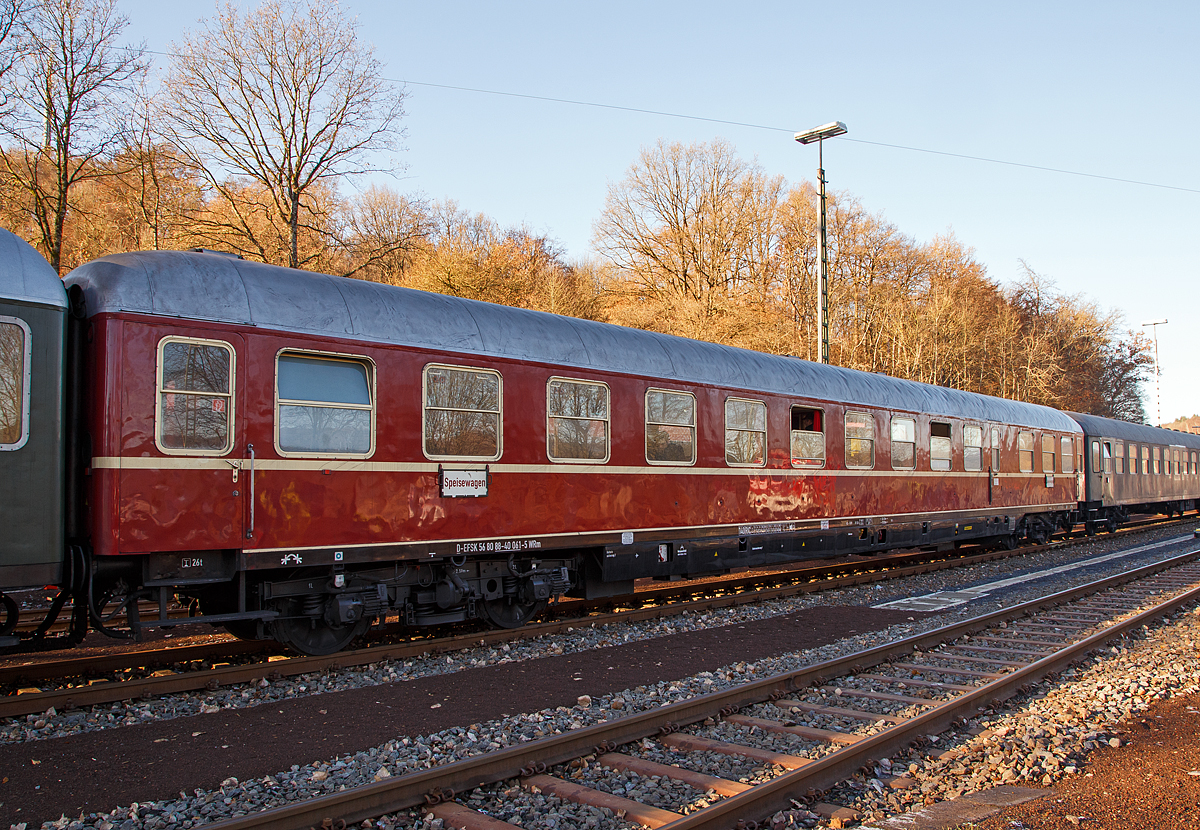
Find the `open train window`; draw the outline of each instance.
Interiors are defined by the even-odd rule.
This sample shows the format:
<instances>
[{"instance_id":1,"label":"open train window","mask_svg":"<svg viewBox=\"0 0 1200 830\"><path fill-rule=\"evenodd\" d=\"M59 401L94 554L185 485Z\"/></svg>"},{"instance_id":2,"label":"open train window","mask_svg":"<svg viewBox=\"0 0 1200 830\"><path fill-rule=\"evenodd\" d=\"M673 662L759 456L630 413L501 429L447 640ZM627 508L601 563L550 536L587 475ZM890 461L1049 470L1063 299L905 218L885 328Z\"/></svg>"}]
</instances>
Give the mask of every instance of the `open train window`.
<instances>
[{"instance_id":1,"label":"open train window","mask_svg":"<svg viewBox=\"0 0 1200 830\"><path fill-rule=\"evenodd\" d=\"M233 441L231 426L233 422L235 353L232 345L224 341L179 337L166 337L159 342L157 367L156 444L165 454L224 455L232 449Z\"/></svg>"},{"instance_id":2,"label":"open train window","mask_svg":"<svg viewBox=\"0 0 1200 830\"><path fill-rule=\"evenodd\" d=\"M1033 472L1034 438L1033 433L1021 431L1018 435L1019 471L1029 473Z\"/></svg>"},{"instance_id":3,"label":"open train window","mask_svg":"<svg viewBox=\"0 0 1200 830\"><path fill-rule=\"evenodd\" d=\"M281 351L276 358L276 448L281 456L336 457L368 457L374 450L374 365L365 357L309 352Z\"/></svg>"},{"instance_id":4,"label":"open train window","mask_svg":"<svg viewBox=\"0 0 1200 830\"><path fill-rule=\"evenodd\" d=\"M909 418L893 417L891 423L891 448L892 468L897 469L915 469L915 419Z\"/></svg>"},{"instance_id":5,"label":"open train window","mask_svg":"<svg viewBox=\"0 0 1200 830\"><path fill-rule=\"evenodd\" d=\"M19 318L0 316L0 450L11 451L20 449L27 442L29 427L29 382L31 370L31 333L27 324Z\"/></svg>"},{"instance_id":6,"label":"open train window","mask_svg":"<svg viewBox=\"0 0 1200 830\"><path fill-rule=\"evenodd\" d=\"M964 441L964 471L980 471L982 467L982 451L983 431L980 426L965 425L963 429Z\"/></svg>"},{"instance_id":7,"label":"open train window","mask_svg":"<svg viewBox=\"0 0 1200 830\"><path fill-rule=\"evenodd\" d=\"M766 447L766 404L760 401L732 398L727 398L725 405L725 435L726 463L731 466L764 466Z\"/></svg>"},{"instance_id":8,"label":"open train window","mask_svg":"<svg viewBox=\"0 0 1200 830\"><path fill-rule=\"evenodd\" d=\"M796 406L791 408L791 426L790 443L791 465L796 468L820 468L825 466L825 440L824 419L822 410Z\"/></svg>"},{"instance_id":9,"label":"open train window","mask_svg":"<svg viewBox=\"0 0 1200 830\"><path fill-rule=\"evenodd\" d=\"M1074 463L1075 459L1073 438L1068 437L1062 437L1061 442L1062 464L1062 472L1065 474L1070 474L1074 472ZM1105 468L1107 472L1111 472L1111 460L1107 454L1109 450L1106 442L1105 449L1106 455Z\"/></svg>"},{"instance_id":10,"label":"open train window","mask_svg":"<svg viewBox=\"0 0 1200 830\"><path fill-rule=\"evenodd\" d=\"M646 427L646 458L650 464L694 464L696 459L696 428L695 397L689 393L664 390L650 389L646 391L645 405Z\"/></svg>"},{"instance_id":11,"label":"open train window","mask_svg":"<svg viewBox=\"0 0 1200 830\"><path fill-rule=\"evenodd\" d=\"M1125 468L1125 446L1123 441L1115 441L1113 445L1113 454L1114 470L1117 475L1124 474Z\"/></svg>"},{"instance_id":12,"label":"open train window","mask_svg":"<svg viewBox=\"0 0 1200 830\"><path fill-rule=\"evenodd\" d=\"M559 378L551 378L547 384L547 453L550 460L562 462L607 462L610 450L610 390L605 383Z\"/></svg>"},{"instance_id":13,"label":"open train window","mask_svg":"<svg viewBox=\"0 0 1200 830\"><path fill-rule=\"evenodd\" d=\"M425 455L432 460L466 460L491 461L499 458L502 451L502 378L498 372L479 368L430 364L424 368L423 399L423 442Z\"/></svg>"},{"instance_id":14,"label":"open train window","mask_svg":"<svg viewBox=\"0 0 1200 830\"><path fill-rule=\"evenodd\" d=\"M996 472L1000 471L1001 433L999 427L991 427L991 467L992 471Z\"/></svg>"},{"instance_id":15,"label":"open train window","mask_svg":"<svg viewBox=\"0 0 1200 830\"><path fill-rule=\"evenodd\" d=\"M869 413L847 412L845 416L845 463L848 468L874 468L874 446L875 426L873 417Z\"/></svg>"},{"instance_id":16,"label":"open train window","mask_svg":"<svg viewBox=\"0 0 1200 830\"><path fill-rule=\"evenodd\" d=\"M951 469L952 435L952 428L950 423L940 422L931 422L930 427L930 470L947 471Z\"/></svg>"},{"instance_id":17,"label":"open train window","mask_svg":"<svg viewBox=\"0 0 1200 830\"><path fill-rule=\"evenodd\" d=\"M1042 435L1042 472L1051 474L1056 472L1055 461L1055 437L1052 435Z\"/></svg>"}]
</instances>

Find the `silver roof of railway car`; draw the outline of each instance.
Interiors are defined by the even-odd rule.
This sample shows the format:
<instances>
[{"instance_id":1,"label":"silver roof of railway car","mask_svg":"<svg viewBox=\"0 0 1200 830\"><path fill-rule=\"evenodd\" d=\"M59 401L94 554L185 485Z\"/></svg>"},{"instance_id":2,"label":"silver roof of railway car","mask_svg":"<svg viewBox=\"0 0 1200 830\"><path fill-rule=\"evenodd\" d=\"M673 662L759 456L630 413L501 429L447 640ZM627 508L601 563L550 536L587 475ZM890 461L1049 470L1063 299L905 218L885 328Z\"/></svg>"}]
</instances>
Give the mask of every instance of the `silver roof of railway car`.
<instances>
[{"instance_id":1,"label":"silver roof of railway car","mask_svg":"<svg viewBox=\"0 0 1200 830\"><path fill-rule=\"evenodd\" d=\"M1200 436L1178 431L1080 413L1066 413L1073 419L1078 422L1088 436L1092 436L1117 439L1134 442L1183 446L1200 449Z\"/></svg>"},{"instance_id":2,"label":"silver roof of railway car","mask_svg":"<svg viewBox=\"0 0 1200 830\"><path fill-rule=\"evenodd\" d=\"M1076 432L1076 422L1053 409L851 370L645 331L375 283L277 267L208 252L143 252L110 256L78 267L65 280L85 289L87 314L126 312L211 320L280 330L538 362L849 403L983 421L994 421Z\"/></svg>"},{"instance_id":3,"label":"silver roof of railway car","mask_svg":"<svg viewBox=\"0 0 1200 830\"><path fill-rule=\"evenodd\" d=\"M35 249L22 239L9 231L0 229L0 299L11 300L24 303L46 305L62 309L67 307L66 291L63 282L51 266Z\"/></svg>"}]
</instances>

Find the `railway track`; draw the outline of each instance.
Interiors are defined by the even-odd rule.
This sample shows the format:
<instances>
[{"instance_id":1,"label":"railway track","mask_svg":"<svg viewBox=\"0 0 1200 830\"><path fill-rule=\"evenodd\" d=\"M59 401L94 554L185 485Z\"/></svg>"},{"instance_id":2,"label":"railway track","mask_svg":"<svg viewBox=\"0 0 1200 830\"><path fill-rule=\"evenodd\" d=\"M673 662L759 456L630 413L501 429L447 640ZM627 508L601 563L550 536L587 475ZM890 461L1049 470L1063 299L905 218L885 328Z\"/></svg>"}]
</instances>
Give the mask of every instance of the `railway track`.
<instances>
[{"instance_id":1,"label":"railway track","mask_svg":"<svg viewBox=\"0 0 1200 830\"><path fill-rule=\"evenodd\" d=\"M865 770L877 776L878 762L955 727L1074 663L1110 642L1200 600L1200 550L829 662L406 775L213 824L213 830L289 830L313 826L342 826L418 807L457 829L508 830L514 826L487 815L488 787L501 782L555 796L569 803L607 808L635 823L672 830L723 830L772 826L766 817L799 804L829 816L847 808L820 802L829 789ZM663 777L687 784L706 798L670 810L627 799L605 777L620 772ZM714 777L688 764L694 753L721 753L775 765L784 772L762 783L751 784ZM763 740L768 735L787 735L795 747L790 754ZM906 786L903 774L886 782L897 789ZM670 755L669 764L648 757Z\"/></svg>"},{"instance_id":2,"label":"railway track","mask_svg":"<svg viewBox=\"0 0 1200 830\"><path fill-rule=\"evenodd\" d=\"M128 700L199 691L366 665L387 660L401 660L565 632L579 626L634 622L789 597L932 572L1024 555L1030 548L1013 551L995 551L948 558L945 553L919 552L774 572L737 575L720 580L650 588L620 602L636 601L637 606L597 612L597 607L612 607L613 600L564 602L555 607L557 619L526 625L519 629L482 630L448 636L426 636L318 657L286 656L274 642L229 640L211 644L153 649L0 667L0 683L15 691L0 699L0 717L18 717L54 709L59 711ZM78 677L86 682L43 691L23 684L43 683ZM1050 548L1080 543L1087 539L1068 539L1051 543ZM138 676L118 677L135 668L140 670ZM1146 528L1141 526L1118 532L1135 533ZM190 668L198 662L212 668ZM1159 521L1156 527L1173 523Z\"/></svg>"}]
</instances>

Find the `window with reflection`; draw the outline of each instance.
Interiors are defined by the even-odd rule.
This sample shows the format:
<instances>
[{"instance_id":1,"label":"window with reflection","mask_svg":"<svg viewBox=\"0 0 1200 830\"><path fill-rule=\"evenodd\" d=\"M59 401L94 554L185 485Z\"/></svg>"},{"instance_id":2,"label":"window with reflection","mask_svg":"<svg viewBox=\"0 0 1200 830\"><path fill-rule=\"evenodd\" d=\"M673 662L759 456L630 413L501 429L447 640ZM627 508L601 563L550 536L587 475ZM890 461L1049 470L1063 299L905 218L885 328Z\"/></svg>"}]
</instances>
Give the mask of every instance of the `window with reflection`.
<instances>
[{"instance_id":1,"label":"window with reflection","mask_svg":"<svg viewBox=\"0 0 1200 830\"><path fill-rule=\"evenodd\" d=\"M222 341L176 338L164 338L159 344L158 389L158 438L160 448L167 452L209 454L224 454L232 448L232 436L234 352L231 345Z\"/></svg>"},{"instance_id":2,"label":"window with reflection","mask_svg":"<svg viewBox=\"0 0 1200 830\"><path fill-rule=\"evenodd\" d=\"M1074 472L1074 463L1075 459L1073 438L1068 437L1061 438L1062 470L1063 474L1069 474ZM1105 455L1104 464L1105 471L1111 473L1112 471L1111 450L1110 445L1106 442L1104 448Z\"/></svg>"},{"instance_id":3,"label":"window with reflection","mask_svg":"<svg viewBox=\"0 0 1200 830\"><path fill-rule=\"evenodd\" d=\"M693 464L696 459L696 437L695 398L689 393L650 389L646 392L645 405L646 435L646 458L653 463Z\"/></svg>"},{"instance_id":4,"label":"window with reflection","mask_svg":"<svg viewBox=\"0 0 1200 830\"><path fill-rule=\"evenodd\" d=\"M915 469L915 420L910 418L902 418L894 417L891 422L891 443L892 467L896 469Z\"/></svg>"},{"instance_id":5,"label":"window with reflection","mask_svg":"<svg viewBox=\"0 0 1200 830\"><path fill-rule=\"evenodd\" d=\"M873 417L869 413L847 412L845 418L845 462L847 467L858 468L874 468L874 448L875 426Z\"/></svg>"},{"instance_id":6,"label":"window with reflection","mask_svg":"<svg viewBox=\"0 0 1200 830\"><path fill-rule=\"evenodd\" d=\"M992 471L997 472L1000 470L1001 435L999 427L991 427L991 457L992 455L991 467Z\"/></svg>"},{"instance_id":7,"label":"window with reflection","mask_svg":"<svg viewBox=\"0 0 1200 830\"><path fill-rule=\"evenodd\" d=\"M1153 475L1162 475L1161 463L1162 465L1161 458L1162 453L1161 448L1156 446L1152 449L1153 455Z\"/></svg>"},{"instance_id":8,"label":"window with reflection","mask_svg":"<svg viewBox=\"0 0 1200 830\"><path fill-rule=\"evenodd\" d=\"M1042 435L1042 471L1045 473L1052 473L1056 472L1055 461L1055 437L1052 435Z\"/></svg>"},{"instance_id":9,"label":"window with reflection","mask_svg":"<svg viewBox=\"0 0 1200 830\"><path fill-rule=\"evenodd\" d=\"M501 375L490 370L429 364L424 371L424 452L428 457L438 459L495 460L501 455L502 385Z\"/></svg>"},{"instance_id":10,"label":"window with reflection","mask_svg":"<svg viewBox=\"0 0 1200 830\"><path fill-rule=\"evenodd\" d=\"M606 461L609 455L610 414L609 409L609 388L601 383L553 378L547 383L547 452L550 459L557 461Z\"/></svg>"},{"instance_id":11,"label":"window with reflection","mask_svg":"<svg viewBox=\"0 0 1200 830\"><path fill-rule=\"evenodd\" d=\"M1124 474L1125 468L1125 446L1123 441L1115 441L1113 445L1113 454L1114 470L1116 474Z\"/></svg>"},{"instance_id":12,"label":"window with reflection","mask_svg":"<svg viewBox=\"0 0 1200 830\"><path fill-rule=\"evenodd\" d=\"M366 360L283 352L277 359L277 438L279 451L283 453L362 456L370 455L373 445L373 384L370 364Z\"/></svg>"},{"instance_id":13,"label":"window with reflection","mask_svg":"<svg viewBox=\"0 0 1200 830\"><path fill-rule=\"evenodd\" d=\"M1149 446L1143 445L1141 448L1141 462L1140 467L1142 475L1149 475L1151 471L1150 462L1150 450Z\"/></svg>"},{"instance_id":14,"label":"window with reflection","mask_svg":"<svg viewBox=\"0 0 1200 830\"><path fill-rule=\"evenodd\" d=\"M766 407L765 402L732 398L727 398L725 406L725 435L726 463L732 466L764 466L766 447Z\"/></svg>"},{"instance_id":15,"label":"window with reflection","mask_svg":"<svg viewBox=\"0 0 1200 830\"><path fill-rule=\"evenodd\" d=\"M930 469L937 471L947 471L951 470L952 435L950 423L940 422L931 422L930 427Z\"/></svg>"},{"instance_id":16,"label":"window with reflection","mask_svg":"<svg viewBox=\"0 0 1200 830\"><path fill-rule=\"evenodd\" d=\"M981 471L982 467L983 439L983 428L979 426L966 425L963 429L964 443L964 470L969 471Z\"/></svg>"},{"instance_id":17,"label":"window with reflection","mask_svg":"<svg viewBox=\"0 0 1200 830\"><path fill-rule=\"evenodd\" d=\"M1019 471L1029 473L1033 472L1034 441L1034 437L1032 433L1022 431L1018 433L1018 443Z\"/></svg>"},{"instance_id":18,"label":"window with reflection","mask_svg":"<svg viewBox=\"0 0 1200 830\"><path fill-rule=\"evenodd\" d=\"M790 443L791 465L795 468L821 468L825 466L825 440L823 410L793 405L791 412L791 426Z\"/></svg>"},{"instance_id":19,"label":"window with reflection","mask_svg":"<svg viewBox=\"0 0 1200 830\"><path fill-rule=\"evenodd\" d=\"M30 340L26 327L14 318L0 318L0 448L16 449L23 444L27 433L28 405L26 378L30 355Z\"/></svg>"}]
</instances>

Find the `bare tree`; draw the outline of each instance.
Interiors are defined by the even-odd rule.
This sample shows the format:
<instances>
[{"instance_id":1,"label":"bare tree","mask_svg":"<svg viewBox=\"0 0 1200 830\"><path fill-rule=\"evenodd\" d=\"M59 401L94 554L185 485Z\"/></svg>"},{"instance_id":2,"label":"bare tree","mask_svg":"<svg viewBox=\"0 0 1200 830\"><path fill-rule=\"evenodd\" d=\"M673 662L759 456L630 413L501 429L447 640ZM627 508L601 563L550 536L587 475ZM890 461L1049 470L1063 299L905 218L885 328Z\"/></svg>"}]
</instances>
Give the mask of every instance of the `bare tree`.
<instances>
[{"instance_id":1,"label":"bare tree","mask_svg":"<svg viewBox=\"0 0 1200 830\"><path fill-rule=\"evenodd\" d=\"M18 23L22 16L26 0L0 0L0 84L13 66L15 61L17 52L15 35L18 30ZM4 110L8 95L6 88L0 85L0 113Z\"/></svg>"},{"instance_id":2,"label":"bare tree","mask_svg":"<svg viewBox=\"0 0 1200 830\"><path fill-rule=\"evenodd\" d=\"M11 110L0 124L0 128L15 144L3 157L4 171L11 184L28 198L30 217L36 227L40 245L54 268L61 266L64 224L70 209L71 190L82 181L111 174L112 170L99 162L119 144L119 116L137 76L145 72L141 48L123 48L117 41L128 20L116 12L114 0L41 0L18 20L20 45L16 61L9 73Z\"/></svg>"},{"instance_id":3,"label":"bare tree","mask_svg":"<svg viewBox=\"0 0 1200 830\"><path fill-rule=\"evenodd\" d=\"M298 240L303 229L323 231L311 197L323 185L329 193L343 176L371 170L370 152L390 149L402 133L398 126L405 94L383 78L372 48L359 40L357 23L330 0L270 0L244 14L231 2L177 46L165 87L164 122L168 137L228 209L208 218L242 238L241 252L270 261L276 246L263 237L262 208L269 209L267 227L281 227L286 234L287 266L299 267L312 257L301 257ZM264 196L246 202L247 192Z\"/></svg>"}]
</instances>

